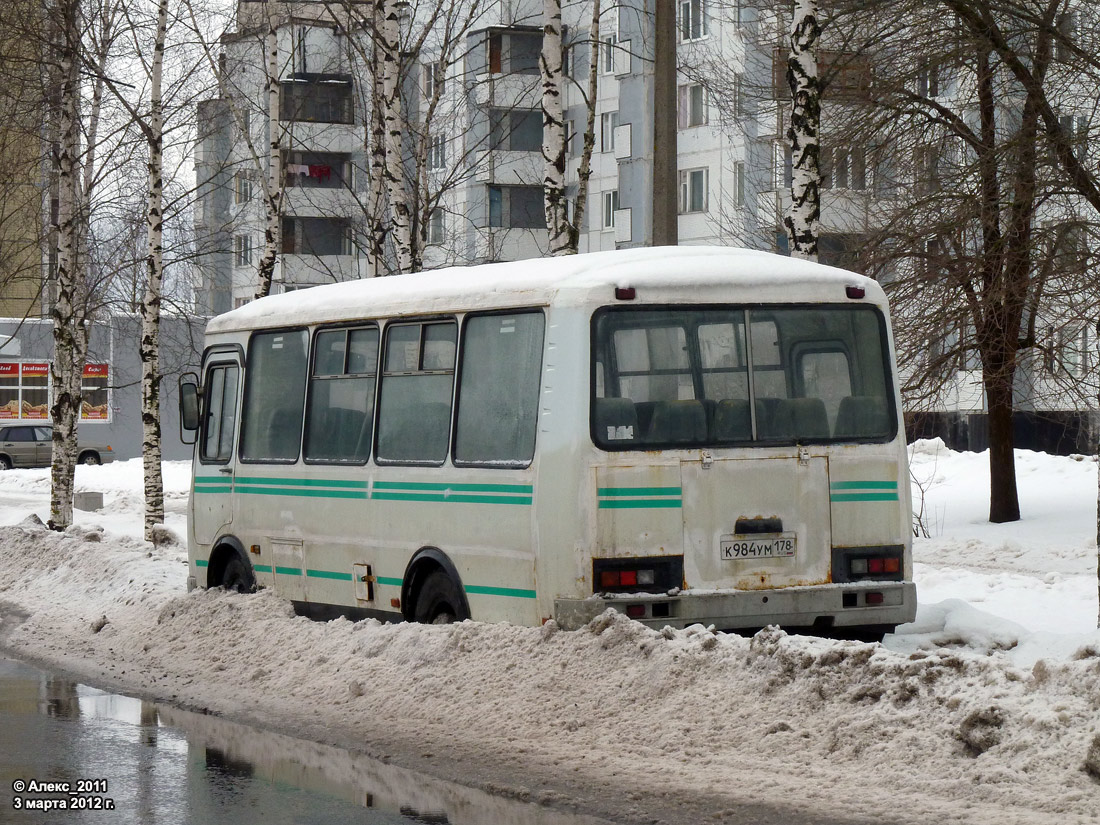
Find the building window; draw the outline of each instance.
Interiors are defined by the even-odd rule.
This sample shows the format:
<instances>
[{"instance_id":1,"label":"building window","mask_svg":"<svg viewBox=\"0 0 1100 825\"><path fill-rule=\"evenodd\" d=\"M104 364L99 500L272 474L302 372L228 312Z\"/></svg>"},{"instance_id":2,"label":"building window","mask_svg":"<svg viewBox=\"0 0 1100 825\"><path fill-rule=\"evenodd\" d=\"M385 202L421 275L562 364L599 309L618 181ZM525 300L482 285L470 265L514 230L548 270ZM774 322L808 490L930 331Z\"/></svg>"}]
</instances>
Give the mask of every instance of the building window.
<instances>
[{"instance_id":1,"label":"building window","mask_svg":"<svg viewBox=\"0 0 1100 825\"><path fill-rule=\"evenodd\" d=\"M1067 61L1073 56L1073 41L1077 28L1077 17L1075 12L1067 12L1059 15L1057 19L1057 35L1054 48L1056 60Z\"/></svg>"},{"instance_id":2,"label":"building window","mask_svg":"<svg viewBox=\"0 0 1100 825\"><path fill-rule=\"evenodd\" d=\"M313 218L295 217L282 219L282 253L287 254L303 254L319 256L344 256L352 254L351 228L346 220L334 218Z\"/></svg>"},{"instance_id":3,"label":"building window","mask_svg":"<svg viewBox=\"0 0 1100 825\"><path fill-rule=\"evenodd\" d=\"M541 151L543 135L542 122L542 114L540 110L518 110L490 109L490 134L491 148L510 151Z\"/></svg>"},{"instance_id":4,"label":"building window","mask_svg":"<svg viewBox=\"0 0 1100 825\"><path fill-rule=\"evenodd\" d=\"M444 240L444 209L437 207L431 211L428 222L427 243L434 245L442 244Z\"/></svg>"},{"instance_id":5,"label":"building window","mask_svg":"<svg viewBox=\"0 0 1100 825\"><path fill-rule=\"evenodd\" d=\"M735 201L737 206L742 207L746 204L746 198L745 163L740 161L736 161L733 166L735 191Z\"/></svg>"},{"instance_id":6,"label":"building window","mask_svg":"<svg viewBox=\"0 0 1100 825\"><path fill-rule=\"evenodd\" d=\"M249 235L236 235L234 238L234 254L235 266L247 266L252 264L252 237Z\"/></svg>"},{"instance_id":7,"label":"building window","mask_svg":"<svg viewBox=\"0 0 1100 825\"><path fill-rule=\"evenodd\" d=\"M679 25L681 41L688 41L700 39L707 35L707 28L705 0L682 0L679 4Z\"/></svg>"},{"instance_id":8,"label":"building window","mask_svg":"<svg viewBox=\"0 0 1100 825\"><path fill-rule=\"evenodd\" d=\"M683 129L704 125L708 122L708 115L706 103L705 90L702 84L692 84L679 86L678 105L678 128Z\"/></svg>"},{"instance_id":9,"label":"building window","mask_svg":"<svg viewBox=\"0 0 1100 825\"><path fill-rule=\"evenodd\" d=\"M280 81L280 117L281 121L300 122L353 123L352 82L347 76L317 75L307 75L300 73L294 78Z\"/></svg>"},{"instance_id":10,"label":"building window","mask_svg":"<svg viewBox=\"0 0 1100 825\"><path fill-rule=\"evenodd\" d=\"M238 297L234 299L233 305L235 309L246 305L251 302L252 299L247 297Z\"/></svg>"},{"instance_id":11,"label":"building window","mask_svg":"<svg viewBox=\"0 0 1100 825\"><path fill-rule=\"evenodd\" d=\"M429 139L427 157L427 169L444 169L446 161L446 139L444 135L432 135Z\"/></svg>"},{"instance_id":12,"label":"building window","mask_svg":"<svg viewBox=\"0 0 1100 825\"><path fill-rule=\"evenodd\" d=\"M564 121L564 132L565 152L568 154L574 154L575 150L573 144L574 139L576 135L575 128L575 121L571 119Z\"/></svg>"},{"instance_id":13,"label":"building window","mask_svg":"<svg viewBox=\"0 0 1100 825\"><path fill-rule=\"evenodd\" d=\"M284 168L286 186L292 188L326 188L331 189L352 188L350 155L342 153L310 152L290 152Z\"/></svg>"},{"instance_id":14,"label":"building window","mask_svg":"<svg viewBox=\"0 0 1100 825\"><path fill-rule=\"evenodd\" d=\"M613 152L615 149L615 130L619 124L619 113L615 111L601 114L601 152Z\"/></svg>"},{"instance_id":15,"label":"building window","mask_svg":"<svg viewBox=\"0 0 1100 825\"><path fill-rule=\"evenodd\" d=\"M940 96L940 88L939 65L937 61L925 59L921 61L917 77L917 92L920 97L932 98Z\"/></svg>"},{"instance_id":16,"label":"building window","mask_svg":"<svg viewBox=\"0 0 1100 825\"><path fill-rule=\"evenodd\" d=\"M430 101L443 94L445 87L445 68L440 62L427 62L422 65L422 83L424 98L426 101Z\"/></svg>"},{"instance_id":17,"label":"building window","mask_svg":"<svg viewBox=\"0 0 1100 825\"><path fill-rule=\"evenodd\" d=\"M618 37L617 33L610 33L602 36L601 61L601 70L603 74L612 74L615 72Z\"/></svg>"},{"instance_id":18,"label":"building window","mask_svg":"<svg viewBox=\"0 0 1100 825\"><path fill-rule=\"evenodd\" d=\"M619 208L619 193L617 189L603 192L603 229L613 229L615 226L615 213Z\"/></svg>"},{"instance_id":19,"label":"building window","mask_svg":"<svg viewBox=\"0 0 1100 825\"><path fill-rule=\"evenodd\" d=\"M686 213L706 212L707 208L707 168L684 170L680 172L680 213Z\"/></svg>"},{"instance_id":20,"label":"building window","mask_svg":"<svg viewBox=\"0 0 1100 825\"><path fill-rule=\"evenodd\" d=\"M488 38L488 69L490 73L502 73L532 75L539 75L539 61L542 45L542 33L513 32L491 32Z\"/></svg>"},{"instance_id":21,"label":"building window","mask_svg":"<svg viewBox=\"0 0 1100 825\"><path fill-rule=\"evenodd\" d=\"M489 185L488 190L488 226L492 228L513 228L530 229L545 228L544 191L542 186L507 186Z\"/></svg>"},{"instance_id":22,"label":"building window","mask_svg":"<svg viewBox=\"0 0 1100 825\"><path fill-rule=\"evenodd\" d=\"M238 171L234 177L234 199L236 204L241 204L246 203L252 199L253 195L254 177L254 173L250 171Z\"/></svg>"}]
</instances>

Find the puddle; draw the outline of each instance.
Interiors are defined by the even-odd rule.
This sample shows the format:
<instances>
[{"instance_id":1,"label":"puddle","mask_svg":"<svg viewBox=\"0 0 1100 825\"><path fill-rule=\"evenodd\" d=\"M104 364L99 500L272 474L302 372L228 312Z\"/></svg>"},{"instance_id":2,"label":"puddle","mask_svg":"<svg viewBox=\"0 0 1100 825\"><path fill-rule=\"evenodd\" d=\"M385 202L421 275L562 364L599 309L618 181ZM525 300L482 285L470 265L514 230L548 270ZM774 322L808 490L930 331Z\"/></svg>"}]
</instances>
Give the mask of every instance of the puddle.
<instances>
[{"instance_id":1,"label":"puddle","mask_svg":"<svg viewBox=\"0 0 1100 825\"><path fill-rule=\"evenodd\" d=\"M607 825L606 820L558 812L533 803L517 802L390 765L337 748L301 740L161 704L102 691L12 660L0 657L0 821L18 823L133 823L137 825L184 825L231 822L241 825L331 825L335 823L461 825ZM29 781L69 783L74 792L81 779L87 783L81 793L15 790ZM27 810L28 805L63 805L67 810Z\"/></svg>"}]
</instances>

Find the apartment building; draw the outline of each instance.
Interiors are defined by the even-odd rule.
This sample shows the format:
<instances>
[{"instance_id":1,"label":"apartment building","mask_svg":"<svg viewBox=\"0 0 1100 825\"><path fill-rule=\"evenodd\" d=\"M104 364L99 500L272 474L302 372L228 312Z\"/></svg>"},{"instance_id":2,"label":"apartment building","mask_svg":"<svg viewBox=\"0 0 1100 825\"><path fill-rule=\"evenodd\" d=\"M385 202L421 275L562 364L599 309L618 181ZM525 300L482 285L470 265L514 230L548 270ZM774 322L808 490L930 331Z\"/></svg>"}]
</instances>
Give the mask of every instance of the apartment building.
<instances>
[{"instance_id":1,"label":"apartment building","mask_svg":"<svg viewBox=\"0 0 1100 825\"><path fill-rule=\"evenodd\" d=\"M605 1L597 45L592 45L590 0L564 1L563 14L568 198L575 202L587 104L585 90L590 60L596 60L595 149L579 246L582 252L649 245L653 240L655 118L675 118L678 242L735 245L786 253L786 234L781 223L790 199L791 155L786 138L790 104L786 81L786 6L676 0L676 111L655 107L654 0ZM205 257L199 311L216 313L252 299L264 240L265 210L262 192L272 131L266 102L263 39L273 13L278 34L280 166L286 187L273 292L368 275L365 216L370 196L370 125L374 110L363 30L350 18L334 20L329 3L240 3L236 30L223 36L221 95L200 105L196 164L202 195L195 222ZM402 93L407 170L414 181L413 228L423 237L423 267L540 257L548 244L544 226L540 57L543 7L541 0L503 0L482 4L452 3L446 30L424 33L411 4L401 22L403 42L419 49L403 55ZM858 268L862 250L905 190L934 185L935 153L931 145L885 147L871 138L847 136L839 125L860 103L876 75L867 58L823 47L818 57L829 82L820 160L823 175L820 255L823 262ZM1017 375L1017 402L1023 418L1053 421L1035 445L1082 448L1092 434L1087 396L1079 387L1097 364L1095 328L1050 317L1036 324L1050 344L1023 361ZM962 445L981 447L984 400L976 358L963 353L939 393L918 403L928 428ZM917 93L951 103L965 93L931 63L915 80ZM921 345L933 354L967 331L946 327ZM1051 204L1043 220L1056 223L1061 205Z\"/></svg>"}]
</instances>

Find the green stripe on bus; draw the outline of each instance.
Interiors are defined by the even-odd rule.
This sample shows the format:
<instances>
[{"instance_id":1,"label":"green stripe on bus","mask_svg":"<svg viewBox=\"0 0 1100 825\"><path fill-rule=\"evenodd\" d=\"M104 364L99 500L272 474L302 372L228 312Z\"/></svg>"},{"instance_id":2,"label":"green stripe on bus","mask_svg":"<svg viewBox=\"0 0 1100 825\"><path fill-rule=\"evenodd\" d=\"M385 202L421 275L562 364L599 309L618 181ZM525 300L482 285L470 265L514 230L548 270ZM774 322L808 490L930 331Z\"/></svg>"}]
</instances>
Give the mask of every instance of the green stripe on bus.
<instances>
[{"instance_id":1,"label":"green stripe on bus","mask_svg":"<svg viewBox=\"0 0 1100 825\"><path fill-rule=\"evenodd\" d=\"M279 575L293 575L302 576L302 571L300 568L275 566L275 573Z\"/></svg>"},{"instance_id":2,"label":"green stripe on bus","mask_svg":"<svg viewBox=\"0 0 1100 825\"><path fill-rule=\"evenodd\" d=\"M272 567L269 565L254 564L253 567L256 572L268 573L272 573Z\"/></svg>"},{"instance_id":3,"label":"green stripe on bus","mask_svg":"<svg viewBox=\"0 0 1100 825\"><path fill-rule=\"evenodd\" d=\"M306 569L306 577L349 581L353 580L352 574L332 571Z\"/></svg>"},{"instance_id":4,"label":"green stripe on bus","mask_svg":"<svg viewBox=\"0 0 1100 825\"><path fill-rule=\"evenodd\" d=\"M378 481L373 484L373 490L411 491L456 492L475 493L496 492L500 493L529 494L533 493L533 485L489 484L467 483L453 483L439 482L435 483L419 482L398 482Z\"/></svg>"},{"instance_id":5,"label":"green stripe on bus","mask_svg":"<svg viewBox=\"0 0 1100 825\"><path fill-rule=\"evenodd\" d=\"M874 490L878 489L887 490L896 490L898 486L897 481L839 481L830 483L831 490Z\"/></svg>"},{"instance_id":6,"label":"green stripe on bus","mask_svg":"<svg viewBox=\"0 0 1100 825\"><path fill-rule=\"evenodd\" d=\"M232 487L229 485L217 485L203 486L197 485L193 488L195 493L225 493L227 494L232 492Z\"/></svg>"},{"instance_id":7,"label":"green stripe on bus","mask_svg":"<svg viewBox=\"0 0 1100 825\"><path fill-rule=\"evenodd\" d=\"M608 488L597 488L597 495L602 496L682 496L682 487L606 487Z\"/></svg>"},{"instance_id":8,"label":"green stripe on bus","mask_svg":"<svg viewBox=\"0 0 1100 825\"><path fill-rule=\"evenodd\" d=\"M225 483L230 479L225 475L220 475L218 476L195 476L193 480L196 483Z\"/></svg>"},{"instance_id":9,"label":"green stripe on bus","mask_svg":"<svg viewBox=\"0 0 1100 825\"><path fill-rule=\"evenodd\" d=\"M400 578L393 578L378 576L376 578L376 582L381 585L394 586L401 586L404 581Z\"/></svg>"},{"instance_id":10,"label":"green stripe on bus","mask_svg":"<svg viewBox=\"0 0 1100 825\"><path fill-rule=\"evenodd\" d=\"M467 593L471 594L501 596L528 599L536 599L536 592L533 590L473 585L468 585L464 588Z\"/></svg>"},{"instance_id":11,"label":"green stripe on bus","mask_svg":"<svg viewBox=\"0 0 1100 825\"><path fill-rule=\"evenodd\" d=\"M523 505L531 505L533 501L532 496L486 496L482 495L427 493L401 492L384 492L372 491L371 499L386 501L404 501L450 503L514 504Z\"/></svg>"},{"instance_id":12,"label":"green stripe on bus","mask_svg":"<svg viewBox=\"0 0 1100 825\"><path fill-rule=\"evenodd\" d=\"M208 560L200 559L196 559L195 563L197 567L204 568L208 567L209 563Z\"/></svg>"},{"instance_id":13,"label":"green stripe on bus","mask_svg":"<svg viewBox=\"0 0 1100 825\"><path fill-rule=\"evenodd\" d=\"M239 493L249 495L270 495L324 498L337 498L366 500L368 496L366 489L356 490L322 489L303 489L264 487L260 487L245 485L239 485L235 491Z\"/></svg>"},{"instance_id":14,"label":"green stripe on bus","mask_svg":"<svg viewBox=\"0 0 1100 825\"><path fill-rule=\"evenodd\" d=\"M651 509L674 508L682 508L682 499L614 499L598 501L598 509Z\"/></svg>"},{"instance_id":15,"label":"green stripe on bus","mask_svg":"<svg viewBox=\"0 0 1100 825\"><path fill-rule=\"evenodd\" d=\"M831 495L830 500L833 502L861 502L884 501L899 501L899 497L897 493L842 493Z\"/></svg>"},{"instance_id":16,"label":"green stripe on bus","mask_svg":"<svg viewBox=\"0 0 1100 825\"><path fill-rule=\"evenodd\" d=\"M259 477L237 477L235 480L238 485L266 485L289 486L350 488L364 489L368 487L368 482L363 480L347 480L308 478Z\"/></svg>"}]
</instances>

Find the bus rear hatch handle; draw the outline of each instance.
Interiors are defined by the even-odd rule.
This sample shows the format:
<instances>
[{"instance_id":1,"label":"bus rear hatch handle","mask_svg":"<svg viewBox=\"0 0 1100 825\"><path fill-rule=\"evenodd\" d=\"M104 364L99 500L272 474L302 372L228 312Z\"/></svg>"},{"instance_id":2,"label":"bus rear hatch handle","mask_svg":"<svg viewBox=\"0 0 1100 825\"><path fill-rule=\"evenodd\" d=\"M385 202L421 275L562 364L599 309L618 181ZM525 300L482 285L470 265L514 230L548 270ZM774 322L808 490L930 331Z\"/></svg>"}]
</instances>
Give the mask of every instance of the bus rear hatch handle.
<instances>
[{"instance_id":1,"label":"bus rear hatch handle","mask_svg":"<svg viewBox=\"0 0 1100 825\"><path fill-rule=\"evenodd\" d=\"M783 533L782 519L778 518L772 518L738 518L735 524L735 533L740 535L747 534L760 534Z\"/></svg>"},{"instance_id":2,"label":"bus rear hatch handle","mask_svg":"<svg viewBox=\"0 0 1100 825\"><path fill-rule=\"evenodd\" d=\"M223 467L219 468L218 472L223 474L232 475L234 471L232 467Z\"/></svg>"}]
</instances>

